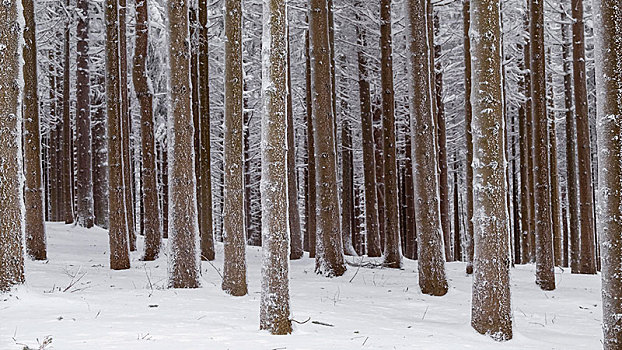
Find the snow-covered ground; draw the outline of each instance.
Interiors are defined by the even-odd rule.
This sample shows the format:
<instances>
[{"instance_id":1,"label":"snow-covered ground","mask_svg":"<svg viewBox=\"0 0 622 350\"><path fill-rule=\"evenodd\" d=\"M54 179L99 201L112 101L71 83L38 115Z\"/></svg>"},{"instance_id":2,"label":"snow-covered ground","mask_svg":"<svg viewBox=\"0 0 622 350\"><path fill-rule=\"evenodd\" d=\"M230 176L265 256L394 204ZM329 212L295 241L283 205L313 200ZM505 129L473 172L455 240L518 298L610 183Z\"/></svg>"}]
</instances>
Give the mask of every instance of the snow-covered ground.
<instances>
[{"instance_id":1,"label":"snow-covered ground","mask_svg":"<svg viewBox=\"0 0 622 350\"><path fill-rule=\"evenodd\" d=\"M222 245L217 246L217 259L213 264L202 262L202 288L194 290L166 290L166 256L154 262L141 262L139 253L132 253L132 269L124 271L111 271L108 266L108 232L98 228L88 230L52 222L48 226L49 262L27 262L27 283L10 294L0 295L0 349L21 349L26 345L37 350L47 336L53 342L44 349L72 350L77 349L236 349L340 349L601 349L601 309L599 276L578 276L556 269L557 291L543 292L534 283L534 266L520 266L512 270L512 298L514 314L514 339L505 343L497 343L473 331L470 326L471 277L465 275L463 263L446 264L451 291L445 297L432 297L421 294L418 287L416 262L406 260L402 270L359 268L350 266L344 277L329 279L314 274L314 260L306 258L291 263L290 282L293 319L305 324L295 324L294 333L288 336L273 336L258 330L261 256L259 248L247 248L249 295L237 298L221 292L219 272L222 268ZM139 237L139 252L143 242Z\"/></svg>"}]
</instances>

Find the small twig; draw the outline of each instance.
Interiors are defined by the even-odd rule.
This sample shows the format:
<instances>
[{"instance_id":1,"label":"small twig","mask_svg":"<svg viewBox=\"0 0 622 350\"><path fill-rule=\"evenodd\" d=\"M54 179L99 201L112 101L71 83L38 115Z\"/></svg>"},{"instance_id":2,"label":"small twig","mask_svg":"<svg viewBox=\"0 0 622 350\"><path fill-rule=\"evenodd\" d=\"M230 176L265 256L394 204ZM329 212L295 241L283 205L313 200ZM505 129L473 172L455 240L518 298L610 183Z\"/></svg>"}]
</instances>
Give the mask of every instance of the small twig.
<instances>
[{"instance_id":1,"label":"small twig","mask_svg":"<svg viewBox=\"0 0 622 350\"><path fill-rule=\"evenodd\" d=\"M224 279L224 278L220 271L213 265L211 261L208 260L207 262L214 268L221 278L221 280Z\"/></svg>"},{"instance_id":2,"label":"small twig","mask_svg":"<svg viewBox=\"0 0 622 350\"><path fill-rule=\"evenodd\" d=\"M312 321L313 324L321 325L329 327L333 327L335 326L331 324L318 321Z\"/></svg>"},{"instance_id":3,"label":"small twig","mask_svg":"<svg viewBox=\"0 0 622 350\"><path fill-rule=\"evenodd\" d=\"M423 317L422 315L422 320L424 320L426 315L429 308L429 306L427 306L425 311L424 312Z\"/></svg>"},{"instance_id":4,"label":"small twig","mask_svg":"<svg viewBox=\"0 0 622 350\"><path fill-rule=\"evenodd\" d=\"M349 283L352 283L353 280L357 275L360 269L362 261L363 261L363 257L362 255L358 266L355 272L355 273L349 281Z\"/></svg>"},{"instance_id":5,"label":"small twig","mask_svg":"<svg viewBox=\"0 0 622 350\"><path fill-rule=\"evenodd\" d=\"M364 346L369 338L370 337L366 337L363 343L362 342L362 346Z\"/></svg>"},{"instance_id":6,"label":"small twig","mask_svg":"<svg viewBox=\"0 0 622 350\"><path fill-rule=\"evenodd\" d=\"M290 319L291 321L296 323L299 324L304 324L310 321L311 319L311 317L307 317L309 318L305 320L306 321L301 322L294 319Z\"/></svg>"}]
</instances>

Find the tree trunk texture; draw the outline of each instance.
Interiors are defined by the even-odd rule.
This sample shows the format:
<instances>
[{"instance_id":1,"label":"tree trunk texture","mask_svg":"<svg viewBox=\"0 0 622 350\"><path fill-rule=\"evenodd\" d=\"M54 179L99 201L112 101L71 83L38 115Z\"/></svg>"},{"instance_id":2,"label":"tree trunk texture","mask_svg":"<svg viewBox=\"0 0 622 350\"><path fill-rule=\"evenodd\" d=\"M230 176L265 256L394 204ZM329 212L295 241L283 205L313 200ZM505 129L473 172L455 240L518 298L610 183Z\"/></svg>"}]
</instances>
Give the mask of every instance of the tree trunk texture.
<instances>
[{"instance_id":1,"label":"tree trunk texture","mask_svg":"<svg viewBox=\"0 0 622 350\"><path fill-rule=\"evenodd\" d=\"M264 0L263 4L262 91L264 102L261 127L261 191L263 251L262 268L262 287L260 313L260 329L267 330L274 334L281 335L291 333L289 285L289 256L290 244L289 240L288 199L288 173L292 161L288 159L288 153L293 153L294 149L288 147L288 137L294 135L288 135L288 124L293 129L288 89L289 80L286 0Z\"/></svg>"},{"instance_id":2,"label":"tree trunk texture","mask_svg":"<svg viewBox=\"0 0 622 350\"><path fill-rule=\"evenodd\" d=\"M242 65L242 34L241 21L242 15L241 0L225 0L225 32L226 36L225 49L225 120L224 171L226 175L224 179L224 229L223 233L224 249L224 269L222 289L233 296L242 296L247 294L245 246L244 204L243 158L243 88Z\"/></svg>"},{"instance_id":3,"label":"tree trunk texture","mask_svg":"<svg viewBox=\"0 0 622 350\"><path fill-rule=\"evenodd\" d=\"M24 162L24 173L25 179L24 186L26 249L29 256L36 260L43 260L47 258L44 208L44 190L42 180L41 145L38 87L37 50L35 35L36 31L34 4L33 0L24 0L23 5L25 23L23 53L24 64L23 69L24 88L23 92Z\"/></svg>"},{"instance_id":4,"label":"tree trunk texture","mask_svg":"<svg viewBox=\"0 0 622 350\"><path fill-rule=\"evenodd\" d=\"M306 211L306 240L310 258L316 258L317 227L316 224L317 216L316 175L315 148L313 125L313 108L312 73L310 50L310 32L307 30L305 41L306 73L306 113L307 155L307 188Z\"/></svg>"},{"instance_id":5,"label":"tree trunk texture","mask_svg":"<svg viewBox=\"0 0 622 350\"><path fill-rule=\"evenodd\" d=\"M534 132L534 149L533 153L534 159L535 217L536 223L535 227L536 243L536 283L544 290L555 290L555 282L553 252L553 241L550 188L549 157L549 137L546 96L547 90L544 43L544 2L540 0L530 0L531 40L531 61Z\"/></svg>"},{"instance_id":6,"label":"tree trunk texture","mask_svg":"<svg viewBox=\"0 0 622 350\"><path fill-rule=\"evenodd\" d=\"M63 88L63 118L62 125L63 129L62 134L62 159L63 203L64 213L63 218L66 224L74 223L73 200L72 167L72 134L70 108L70 42L70 25L68 19L65 24L64 35ZM65 5L69 7L69 1L67 0Z\"/></svg>"},{"instance_id":7,"label":"tree trunk texture","mask_svg":"<svg viewBox=\"0 0 622 350\"><path fill-rule=\"evenodd\" d=\"M109 226L110 260L111 269L115 270L130 269L128 233L128 227L126 214L123 169L123 151L121 123L120 97L119 41L118 4L117 0L106 0L105 20L106 24L106 95L108 138L109 204Z\"/></svg>"},{"instance_id":8,"label":"tree trunk texture","mask_svg":"<svg viewBox=\"0 0 622 350\"><path fill-rule=\"evenodd\" d=\"M329 31L328 26L328 0L310 0L310 29L313 96L313 114L314 144L316 166L317 206L317 237L316 272L326 276L341 276L346 270L343 253L338 203L336 147L335 149L335 120L331 94L332 88L331 79Z\"/></svg>"},{"instance_id":9,"label":"tree trunk texture","mask_svg":"<svg viewBox=\"0 0 622 350\"><path fill-rule=\"evenodd\" d=\"M474 56L472 90L473 118L474 180L474 226L475 250L471 324L476 331L490 336L497 341L505 341L512 338L512 312L511 308L509 270L510 265L509 238L509 217L507 209L506 149L502 70L502 38L499 0L473 0L471 8L471 48Z\"/></svg>"},{"instance_id":10,"label":"tree trunk texture","mask_svg":"<svg viewBox=\"0 0 622 350\"><path fill-rule=\"evenodd\" d=\"M463 32L464 52L465 74L464 86L465 92L465 122L466 160L465 164L466 208L466 226L465 230L466 242L466 256L467 260L466 273L471 275L473 271L474 246L473 227L473 165L472 167L473 159L472 126L471 83L472 80L469 30L470 26L470 0L463 0Z\"/></svg>"},{"instance_id":11,"label":"tree trunk texture","mask_svg":"<svg viewBox=\"0 0 622 350\"><path fill-rule=\"evenodd\" d=\"M91 127L92 129L92 162L94 223L103 228L109 228L108 219L109 214L108 203L108 167L107 156L108 152L106 128L107 129L105 98L105 91L96 95L97 96L94 100L94 105L100 106L93 111ZM94 84L98 86L105 86L105 74L97 74L94 80Z\"/></svg>"},{"instance_id":12,"label":"tree trunk texture","mask_svg":"<svg viewBox=\"0 0 622 350\"><path fill-rule=\"evenodd\" d=\"M423 293L438 296L447 294L448 286L445 273L445 263L440 215L436 146L432 104L432 91L430 85L430 55L427 26L424 5L421 0L410 0L406 3L408 24L409 63L411 116L411 133L413 148L412 158L413 162L414 184L417 235L418 241L418 257L419 285Z\"/></svg>"}]
</instances>

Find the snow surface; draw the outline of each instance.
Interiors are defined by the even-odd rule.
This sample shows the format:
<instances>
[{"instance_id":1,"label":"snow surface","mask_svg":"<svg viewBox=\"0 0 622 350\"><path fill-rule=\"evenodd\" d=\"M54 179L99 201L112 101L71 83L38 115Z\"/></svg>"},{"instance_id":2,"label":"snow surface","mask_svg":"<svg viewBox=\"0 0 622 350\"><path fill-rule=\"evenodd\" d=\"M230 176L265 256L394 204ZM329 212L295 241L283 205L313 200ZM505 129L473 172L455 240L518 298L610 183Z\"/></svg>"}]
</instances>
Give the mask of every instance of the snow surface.
<instances>
[{"instance_id":1,"label":"snow surface","mask_svg":"<svg viewBox=\"0 0 622 350\"><path fill-rule=\"evenodd\" d=\"M556 268L557 291L543 292L535 284L535 268L532 264L511 269L514 340L500 344L472 330L470 323L471 278L464 273L465 263L447 263L449 293L443 297L430 297L419 292L416 262L404 258L403 270L350 267L344 276L330 279L314 273L314 260L307 258L291 262L290 282L293 319L300 321L311 320L303 325L294 323L294 334L287 336L272 336L259 328L261 248L247 247L249 295L242 297L232 297L223 292L220 287L223 250L222 244L216 244L217 259L214 263L202 262L202 288L191 290L163 289L167 284L165 255L154 262L139 261L144 241L140 235L137 242L139 250L132 253L132 269L123 271L111 271L108 266L108 233L100 228L86 229L58 223L48 223L49 262L27 261L27 283L10 294L0 295L0 349L22 349L24 344L37 349L47 335L53 340L45 349L276 349L601 349L600 276L574 275ZM363 258L347 258L358 263ZM313 320L333 326L315 324Z\"/></svg>"}]
</instances>

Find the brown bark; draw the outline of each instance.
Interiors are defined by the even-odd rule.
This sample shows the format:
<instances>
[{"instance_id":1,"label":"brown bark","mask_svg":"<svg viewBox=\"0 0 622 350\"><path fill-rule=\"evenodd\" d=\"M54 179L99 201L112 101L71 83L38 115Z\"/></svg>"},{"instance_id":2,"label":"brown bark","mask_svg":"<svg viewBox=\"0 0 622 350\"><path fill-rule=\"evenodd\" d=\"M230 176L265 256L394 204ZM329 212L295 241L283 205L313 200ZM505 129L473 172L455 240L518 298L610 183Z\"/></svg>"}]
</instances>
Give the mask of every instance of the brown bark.
<instances>
[{"instance_id":1,"label":"brown bark","mask_svg":"<svg viewBox=\"0 0 622 350\"><path fill-rule=\"evenodd\" d=\"M313 119L313 100L310 47L310 34L307 30L305 41L306 73L306 117L307 149L307 181L306 220L306 232L305 234L310 258L316 258L317 227L316 225L317 213L316 184L316 175L315 152L314 142Z\"/></svg>"},{"instance_id":2,"label":"brown bark","mask_svg":"<svg viewBox=\"0 0 622 350\"><path fill-rule=\"evenodd\" d=\"M344 262L339 215L337 185L337 166L335 146L335 123L331 92L332 90L331 78L329 33L328 26L328 0L311 0L309 19L312 62L313 109L314 148L316 165L317 205L317 237L316 272L328 276L341 276L347 270Z\"/></svg>"},{"instance_id":3,"label":"brown bark","mask_svg":"<svg viewBox=\"0 0 622 350\"><path fill-rule=\"evenodd\" d=\"M465 73L465 81L464 85L465 91L465 122L466 160L465 165L466 169L465 173L466 199L466 225L465 229L466 241L466 257L467 261L466 274L473 274L474 243L473 230L473 170L472 166L473 160L472 127L471 82L472 81L470 43L469 35L470 19L470 0L463 0L463 31L464 51Z\"/></svg>"},{"instance_id":4,"label":"brown bark","mask_svg":"<svg viewBox=\"0 0 622 350\"><path fill-rule=\"evenodd\" d=\"M585 39L583 13L583 0L572 0L572 11L573 23L572 27L573 37L573 67L575 104L578 159L579 202L580 226L580 240L579 273L584 274L596 274L595 247L594 205L593 194L591 152L588 107L585 60Z\"/></svg>"},{"instance_id":5,"label":"brown bark","mask_svg":"<svg viewBox=\"0 0 622 350\"><path fill-rule=\"evenodd\" d=\"M341 136L342 146L342 183L341 206L342 216L341 220L342 226L342 241L345 255L356 255L352 244L352 240L353 224L352 226L354 204L353 171L352 137L350 128L350 124L347 115L342 115L342 132Z\"/></svg>"},{"instance_id":6,"label":"brown bark","mask_svg":"<svg viewBox=\"0 0 622 350\"><path fill-rule=\"evenodd\" d=\"M394 97L392 52L391 15L391 0L380 0L380 20L381 76L383 120L384 152L384 178L385 230L384 265L388 267L397 268L401 267L401 257L399 231L399 217L396 148L395 108Z\"/></svg>"},{"instance_id":7,"label":"brown bark","mask_svg":"<svg viewBox=\"0 0 622 350\"><path fill-rule=\"evenodd\" d=\"M0 292L8 291L13 285L24 283L24 229L22 192L20 179L22 175L20 167L22 154L21 149L22 119L20 111L20 101L21 87L16 83L20 77L22 48L20 42L21 34L18 28L21 15L18 10L19 1L6 1L0 8L0 45L3 49L3 53L0 57L0 90L2 94L0 98L0 151L0 180L0 222Z\"/></svg>"},{"instance_id":8,"label":"brown bark","mask_svg":"<svg viewBox=\"0 0 622 350\"><path fill-rule=\"evenodd\" d=\"M74 223L73 200L72 169L72 149L71 145L72 141L71 121L70 110L70 55L69 46L70 30L68 19L65 24L64 33L63 89L63 118L62 125L63 129L62 134L62 168L63 196L63 208L64 213L63 218L66 224ZM66 6L70 5L68 0L67 0Z\"/></svg>"},{"instance_id":9,"label":"brown bark","mask_svg":"<svg viewBox=\"0 0 622 350\"><path fill-rule=\"evenodd\" d=\"M288 195L289 229L290 233L290 259L300 259L303 255L300 216L298 204L298 188L296 162L295 141L295 131L293 111L292 91L291 82L291 67L289 37L289 29L286 27L287 53L287 84L286 88L287 96L287 106L286 110L287 114L287 171Z\"/></svg>"},{"instance_id":10,"label":"brown bark","mask_svg":"<svg viewBox=\"0 0 622 350\"><path fill-rule=\"evenodd\" d=\"M89 228L94 225L93 202L92 156L91 149L91 123L90 90L89 47L88 41L89 27L88 0L77 0L77 10L81 13L78 15L77 34L77 61L76 84L76 98L77 160L76 197L76 220L78 224L84 227Z\"/></svg>"},{"instance_id":11,"label":"brown bark","mask_svg":"<svg viewBox=\"0 0 622 350\"><path fill-rule=\"evenodd\" d=\"M366 29L362 26L357 26L359 44L361 48L358 52L359 88L361 119L363 155L364 182L365 184L365 220L367 240L367 253L369 257L377 257L381 256L378 216L376 180L376 169L374 144L374 130L371 112L371 104L370 85L368 73L368 62L365 52L361 51L367 46ZM360 2L357 2L355 6L360 7Z\"/></svg>"},{"instance_id":12,"label":"brown bark","mask_svg":"<svg viewBox=\"0 0 622 350\"><path fill-rule=\"evenodd\" d=\"M240 0L225 0L225 32L226 36L225 49L225 100L224 171L227 175L224 179L224 229L223 233L224 249L224 270L222 288L225 292L235 296L242 296L247 294L245 247L243 162L243 108L242 45L241 27L242 9Z\"/></svg>"},{"instance_id":13,"label":"brown bark","mask_svg":"<svg viewBox=\"0 0 622 350\"><path fill-rule=\"evenodd\" d=\"M276 335L288 334L292 332L290 313L288 253L289 249L288 192L288 170L291 169L288 163L288 153L293 153L293 148L288 148L288 125L291 125L291 111L288 111L288 85L289 75L287 53L288 49L287 38L286 0L269 0L264 2L263 53L262 68L263 84L262 88L264 107L262 119L261 150L261 187L263 251L261 304L260 309L260 329L267 330Z\"/></svg>"},{"instance_id":14,"label":"brown bark","mask_svg":"<svg viewBox=\"0 0 622 350\"><path fill-rule=\"evenodd\" d=\"M514 230L513 231L513 250L514 254L513 259L513 264L521 264L521 238L522 234L520 218L519 189L519 179L520 175L517 171L517 156L518 158L516 147L517 149L516 130L516 124L515 115L512 113L511 130L512 135L511 150L511 160L512 188L512 218Z\"/></svg>"},{"instance_id":15,"label":"brown bark","mask_svg":"<svg viewBox=\"0 0 622 350\"><path fill-rule=\"evenodd\" d=\"M36 30L34 6L33 0L25 0L23 4L25 24L24 34L23 57L24 61L23 72L24 88L23 92L24 134L24 174L25 178L24 189L26 248L28 255L35 260L43 260L47 259L46 244L46 235L44 221L44 195L42 179L41 144L38 87L37 62Z\"/></svg>"},{"instance_id":16,"label":"brown bark","mask_svg":"<svg viewBox=\"0 0 622 350\"><path fill-rule=\"evenodd\" d=\"M52 121L56 121L58 117L57 111L56 84L55 57L54 49L50 49L48 53L49 64L48 68L49 86L49 115L50 119L49 132L49 148L48 152L49 158L49 174L48 178L49 184L50 219L50 221L59 221L58 191L59 175L56 158L57 154L57 143L58 137L56 125L54 125Z\"/></svg>"},{"instance_id":17,"label":"brown bark","mask_svg":"<svg viewBox=\"0 0 622 350\"><path fill-rule=\"evenodd\" d=\"M453 186L453 204L454 238L453 242L454 252L454 261L462 261L462 243L460 226L459 203L458 165L457 152L454 153Z\"/></svg>"},{"instance_id":18,"label":"brown bark","mask_svg":"<svg viewBox=\"0 0 622 350\"><path fill-rule=\"evenodd\" d=\"M473 135L474 163L474 214L473 218L475 243L474 276L472 295L471 325L478 332L489 336L498 341L504 341L512 338L512 312L510 302L510 283L509 272L510 262L509 241L509 220L507 208L507 177L505 127L506 123L504 115L502 64L502 36L499 0L473 0L471 8L471 48L473 55L473 67L472 95L473 107Z\"/></svg>"},{"instance_id":19,"label":"brown bark","mask_svg":"<svg viewBox=\"0 0 622 350\"><path fill-rule=\"evenodd\" d=\"M411 106L411 134L413 145L413 151L412 155L414 178L416 221L418 244L418 257L419 285L423 293L438 296L446 295L448 288L445 271L438 190L437 159L434 123L432 105L432 91L430 87L430 79L428 35L425 12L424 3L420 0L409 0L406 4L408 21L409 69L411 92L410 100Z\"/></svg>"},{"instance_id":20,"label":"brown bark","mask_svg":"<svg viewBox=\"0 0 622 350\"><path fill-rule=\"evenodd\" d=\"M519 130L520 136L519 140L520 148L520 167L521 189L520 194L521 216L521 263L525 264L529 262L530 246L529 234L532 230L531 223L531 217L530 198L531 188L529 178L530 169L529 164L530 153L528 136L529 136L527 120L527 113L526 103L521 103L519 110ZM523 73L523 77L520 82L521 92L526 93L526 77ZM524 71L524 62L522 68Z\"/></svg>"},{"instance_id":21,"label":"brown bark","mask_svg":"<svg viewBox=\"0 0 622 350\"><path fill-rule=\"evenodd\" d=\"M124 199L125 194L124 190L121 119L120 102L119 47L118 4L117 0L106 0L106 10L105 14L106 30L106 95L108 139L109 201L109 231L110 253L110 265L113 270L129 269L130 265L126 211Z\"/></svg>"},{"instance_id":22,"label":"brown bark","mask_svg":"<svg viewBox=\"0 0 622 350\"><path fill-rule=\"evenodd\" d=\"M199 88L200 110L200 123L201 139L199 160L200 164L200 203L199 208L201 212L200 219L201 251L201 258L204 260L214 260L215 256L213 230L212 185L211 187L211 154L210 119L209 90L208 19L207 0L199 0Z\"/></svg>"},{"instance_id":23,"label":"brown bark","mask_svg":"<svg viewBox=\"0 0 622 350\"><path fill-rule=\"evenodd\" d=\"M535 212L536 276L536 283L544 290L555 290L555 283L553 252L553 242L550 188L549 159L549 136L546 97L547 90L544 43L544 3L540 0L530 0L530 24L531 60L533 112L534 148L533 154L534 162L534 187Z\"/></svg>"},{"instance_id":24,"label":"brown bark","mask_svg":"<svg viewBox=\"0 0 622 350\"><path fill-rule=\"evenodd\" d=\"M199 47L198 28L199 24L198 19L198 9L196 5L199 1L194 1L189 4L190 50L190 55L191 101L191 110L193 118L194 136L195 163L194 166L196 183L197 209L199 227L202 220L201 217L201 185L200 187L201 173L200 169L201 163L201 155L200 151L201 145L201 122L199 88L200 81L199 72Z\"/></svg>"},{"instance_id":25,"label":"brown bark","mask_svg":"<svg viewBox=\"0 0 622 350\"><path fill-rule=\"evenodd\" d=\"M136 5L136 34L133 71L132 75L136 94L140 104L141 124L142 159L142 172L141 176L142 188L142 197L143 219L142 226L145 238L145 248L143 260L148 261L154 260L158 257L162 241L162 235L160 223L160 214L157 189L156 166L153 108L153 95L149 88L146 63L148 52L149 20L147 0L137 0Z\"/></svg>"},{"instance_id":26,"label":"brown bark","mask_svg":"<svg viewBox=\"0 0 622 350\"><path fill-rule=\"evenodd\" d=\"M380 251L382 252L385 242L385 210L384 175L384 146L384 142L382 120L382 111L381 104L377 95L374 97L373 110L373 118L374 128L373 132L374 136L376 173L377 201L378 215L379 221Z\"/></svg>"},{"instance_id":27,"label":"brown bark","mask_svg":"<svg viewBox=\"0 0 622 350\"><path fill-rule=\"evenodd\" d=\"M199 287L200 264L198 248L198 224L196 202L196 182L194 170L194 161L193 138L194 134L192 116L188 112L191 107L191 88L189 79L190 67L190 49L187 45L189 40L188 5L188 0L170 0L168 4L169 30L169 58L170 84L169 99L172 103L168 124L168 149L170 158L169 167L171 181L169 185L170 202L169 213L169 286L173 288L194 288Z\"/></svg>"}]
</instances>

